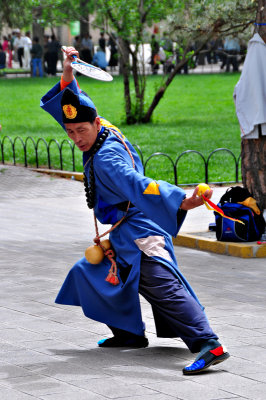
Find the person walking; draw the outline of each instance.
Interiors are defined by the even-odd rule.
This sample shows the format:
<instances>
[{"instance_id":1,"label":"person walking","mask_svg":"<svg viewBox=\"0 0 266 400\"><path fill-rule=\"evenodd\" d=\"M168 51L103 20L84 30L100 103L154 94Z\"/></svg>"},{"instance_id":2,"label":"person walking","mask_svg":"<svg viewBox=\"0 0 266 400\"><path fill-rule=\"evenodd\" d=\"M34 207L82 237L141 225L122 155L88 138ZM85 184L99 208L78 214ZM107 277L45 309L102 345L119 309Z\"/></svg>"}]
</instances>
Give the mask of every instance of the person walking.
<instances>
[{"instance_id":1,"label":"person walking","mask_svg":"<svg viewBox=\"0 0 266 400\"><path fill-rule=\"evenodd\" d=\"M98 47L97 52L95 53L93 57L92 64L104 70L105 71L108 64L108 63L106 59L106 55L102 48Z\"/></svg>"},{"instance_id":2,"label":"person walking","mask_svg":"<svg viewBox=\"0 0 266 400\"><path fill-rule=\"evenodd\" d=\"M88 33L82 38L81 43L81 54L82 60L88 63L90 63L92 62L93 54L94 54L93 47L93 43L91 38L89 34Z\"/></svg>"},{"instance_id":3,"label":"person walking","mask_svg":"<svg viewBox=\"0 0 266 400\"><path fill-rule=\"evenodd\" d=\"M43 77L43 70L42 63L43 49L41 45L39 43L39 39L38 37L34 37L33 39L33 43L31 51L32 61L32 76L35 77L37 76L37 70L38 68L39 77Z\"/></svg>"},{"instance_id":4,"label":"person walking","mask_svg":"<svg viewBox=\"0 0 266 400\"><path fill-rule=\"evenodd\" d=\"M4 52L6 53L7 57L7 62L8 68L12 68L12 56L11 45L10 41L9 41L7 36L4 36L3 38L3 42L2 47Z\"/></svg>"},{"instance_id":5,"label":"person walking","mask_svg":"<svg viewBox=\"0 0 266 400\"><path fill-rule=\"evenodd\" d=\"M159 51L160 48L159 43L156 38L154 33L151 38L151 45L150 43L151 49L151 61L150 61L153 75L154 74L157 74L159 67L160 62Z\"/></svg>"},{"instance_id":6,"label":"person walking","mask_svg":"<svg viewBox=\"0 0 266 400\"><path fill-rule=\"evenodd\" d=\"M226 59L226 72L230 72L230 67L232 64L233 72L238 72L238 68L239 68L238 64L238 60L237 58L240 53L240 46L238 38L234 35L234 36L227 38L226 39L224 45L224 49L227 54Z\"/></svg>"},{"instance_id":7,"label":"person walking","mask_svg":"<svg viewBox=\"0 0 266 400\"><path fill-rule=\"evenodd\" d=\"M31 53L32 41L30 37L30 32L28 31L25 36L24 39L24 68L29 69L31 68Z\"/></svg>"},{"instance_id":8,"label":"person walking","mask_svg":"<svg viewBox=\"0 0 266 400\"><path fill-rule=\"evenodd\" d=\"M76 48L79 53L81 53L81 37L78 35L74 37L73 42L73 47Z\"/></svg>"},{"instance_id":9,"label":"person walking","mask_svg":"<svg viewBox=\"0 0 266 400\"><path fill-rule=\"evenodd\" d=\"M47 74L50 75L55 76L57 71L58 53L61 47L55 35L51 35L51 40L47 42L46 56L47 64Z\"/></svg>"},{"instance_id":10,"label":"person walking","mask_svg":"<svg viewBox=\"0 0 266 400\"><path fill-rule=\"evenodd\" d=\"M106 40L104 36L104 32L101 32L100 35L99 42L98 40L99 46L105 54L106 48Z\"/></svg>"},{"instance_id":11,"label":"person walking","mask_svg":"<svg viewBox=\"0 0 266 400\"><path fill-rule=\"evenodd\" d=\"M118 49L116 37L114 33L112 33L109 38L108 43L108 45L110 49L110 58L108 64L111 68L111 70L115 69L115 68L118 64Z\"/></svg>"},{"instance_id":12,"label":"person walking","mask_svg":"<svg viewBox=\"0 0 266 400\"><path fill-rule=\"evenodd\" d=\"M3 70L6 68L6 53L3 49L3 47L1 43L0 46L0 76L5 75L5 72L3 71L3 74L1 70Z\"/></svg>"},{"instance_id":13,"label":"person walking","mask_svg":"<svg viewBox=\"0 0 266 400\"><path fill-rule=\"evenodd\" d=\"M97 261L93 258L90 251L70 270L56 299L57 304L81 306L85 315L89 318L107 324L113 334L111 338L99 340L98 346L104 348L128 347L137 348L147 347L149 343L145 333L145 326L141 316L139 293L151 304L158 337L181 337L192 353L199 353L195 361L182 370L185 375L200 373L211 366L226 360L230 355L218 340L218 336L212 330L196 295L177 265L171 236L176 236L185 218L187 211L203 204L202 198L197 196L198 187L189 198L182 189L163 181L156 181L143 175L143 167L137 152L117 127L98 115L95 105L89 96L80 89L73 75L71 64L74 56L80 55L73 47L67 47L62 78L41 100L41 107L52 115L64 129L69 137L83 154L84 175L88 207L94 210L96 234L95 245L92 250L101 255ZM97 226L97 221L113 226L108 230L111 246L102 243ZM207 198L211 198L212 190L207 190L204 194Z\"/></svg>"},{"instance_id":14,"label":"person walking","mask_svg":"<svg viewBox=\"0 0 266 400\"><path fill-rule=\"evenodd\" d=\"M24 47L24 38L19 30L18 32L17 30L16 34L16 38L14 40L14 45L13 43L14 48L14 52L15 50L19 63L21 69L23 66Z\"/></svg>"}]
</instances>

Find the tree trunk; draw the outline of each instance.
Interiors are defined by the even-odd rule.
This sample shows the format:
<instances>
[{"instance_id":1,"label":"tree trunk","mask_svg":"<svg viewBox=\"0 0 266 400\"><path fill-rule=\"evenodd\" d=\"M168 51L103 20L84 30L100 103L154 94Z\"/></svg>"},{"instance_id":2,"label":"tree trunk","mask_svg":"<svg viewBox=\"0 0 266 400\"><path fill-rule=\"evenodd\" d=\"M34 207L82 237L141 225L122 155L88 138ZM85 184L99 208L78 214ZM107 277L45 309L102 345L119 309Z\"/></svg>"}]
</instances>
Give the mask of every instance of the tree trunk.
<instances>
[{"instance_id":1,"label":"tree trunk","mask_svg":"<svg viewBox=\"0 0 266 400\"><path fill-rule=\"evenodd\" d=\"M258 0L258 6L256 18L256 23L266 23L266 0ZM266 44L266 26L264 25L260 25L262 26L258 26L258 32Z\"/></svg>"},{"instance_id":2,"label":"tree trunk","mask_svg":"<svg viewBox=\"0 0 266 400\"><path fill-rule=\"evenodd\" d=\"M142 77L139 71L138 60L138 49L137 47L132 55L132 73L134 82L135 92L135 107L134 116L136 121L134 122L138 122L142 120L144 116L144 106L145 84L145 75L142 79Z\"/></svg>"},{"instance_id":3,"label":"tree trunk","mask_svg":"<svg viewBox=\"0 0 266 400\"><path fill-rule=\"evenodd\" d=\"M82 17L80 19L80 34L81 38L85 37L88 33L89 35L89 21L88 6L89 0L80 0L80 8Z\"/></svg>"},{"instance_id":4,"label":"tree trunk","mask_svg":"<svg viewBox=\"0 0 266 400\"><path fill-rule=\"evenodd\" d=\"M241 143L242 171L242 177L243 185L251 192L253 196L256 200L261 209L266 209L266 136L263 136L258 139L242 139Z\"/></svg>"},{"instance_id":5,"label":"tree trunk","mask_svg":"<svg viewBox=\"0 0 266 400\"><path fill-rule=\"evenodd\" d=\"M130 73L130 69L129 54L128 47L123 38L119 37L119 46L120 60L120 64L121 72L123 76L124 86L124 92L125 104L126 118L127 124L132 124L132 112L131 107L132 107L131 103L130 86L130 79L129 81Z\"/></svg>"},{"instance_id":6,"label":"tree trunk","mask_svg":"<svg viewBox=\"0 0 266 400\"><path fill-rule=\"evenodd\" d=\"M40 6L38 7L34 7L32 11L33 16L32 31L32 37L38 37L39 39L39 43L43 48L44 29L39 23L40 18L41 20L42 14L42 7Z\"/></svg>"},{"instance_id":7,"label":"tree trunk","mask_svg":"<svg viewBox=\"0 0 266 400\"><path fill-rule=\"evenodd\" d=\"M251 192L261 208L266 210L266 136L262 136L261 131L258 139L242 139L241 144L241 153L242 161L241 165L243 185ZM258 0L258 6L256 18L256 23L266 23L266 0ZM266 26L261 25L257 25L258 28L258 32L266 44ZM261 107L265 107L265 104L261 104ZM259 132L261 130L259 125Z\"/></svg>"}]
</instances>

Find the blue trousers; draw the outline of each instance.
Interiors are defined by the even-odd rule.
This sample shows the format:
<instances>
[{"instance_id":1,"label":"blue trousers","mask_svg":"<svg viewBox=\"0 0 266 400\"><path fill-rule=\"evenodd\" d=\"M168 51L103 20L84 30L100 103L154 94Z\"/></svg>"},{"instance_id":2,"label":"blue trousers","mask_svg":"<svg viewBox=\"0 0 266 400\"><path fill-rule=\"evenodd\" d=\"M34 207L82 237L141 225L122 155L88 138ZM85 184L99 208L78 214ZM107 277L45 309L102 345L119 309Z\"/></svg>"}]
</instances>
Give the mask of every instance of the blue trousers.
<instances>
[{"instance_id":1,"label":"blue trousers","mask_svg":"<svg viewBox=\"0 0 266 400\"><path fill-rule=\"evenodd\" d=\"M33 58L32 61L33 73L33 77L36 77L37 75L37 68L39 72L39 76L42 77L43 77L42 60L41 58Z\"/></svg>"},{"instance_id":2,"label":"blue trousers","mask_svg":"<svg viewBox=\"0 0 266 400\"><path fill-rule=\"evenodd\" d=\"M217 335L212 331L204 311L194 298L190 295L177 278L164 264L158 262L143 254L142 258L139 288L139 293L151 304L154 317L157 334L158 337L180 337L188 347L192 353L199 352L202 343L209 339L218 339ZM131 333L115 328L109 326L116 336L132 335Z\"/></svg>"}]
</instances>

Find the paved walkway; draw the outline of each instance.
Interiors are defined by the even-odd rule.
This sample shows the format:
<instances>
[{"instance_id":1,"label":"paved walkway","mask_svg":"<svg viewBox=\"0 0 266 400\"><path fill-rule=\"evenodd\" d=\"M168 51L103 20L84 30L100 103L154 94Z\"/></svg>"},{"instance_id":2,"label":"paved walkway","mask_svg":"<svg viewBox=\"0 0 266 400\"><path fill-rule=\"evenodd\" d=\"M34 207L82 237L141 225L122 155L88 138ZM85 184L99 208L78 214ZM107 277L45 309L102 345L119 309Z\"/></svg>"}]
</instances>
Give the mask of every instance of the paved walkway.
<instances>
[{"instance_id":1,"label":"paved walkway","mask_svg":"<svg viewBox=\"0 0 266 400\"><path fill-rule=\"evenodd\" d=\"M18 167L0 165L0 276L0 316L1 320L0 341L0 400L8 400L97 400L116 399L139 400L210 400L237 399L264 400L266 391L266 324L265 259L242 259L177 247L176 252L180 267L193 286L204 305L212 326L231 353L231 358L226 362L199 376L183 377L181 369L194 358L179 339L157 339L149 305L142 299L143 318L146 323L150 347L146 349L101 349L96 346L97 340L109 335L108 329L102 324L86 319L79 308L56 305L54 299L68 270L91 242L94 230L91 212L86 207L82 184L76 181L54 178ZM212 212L208 214L188 218L188 225L206 223Z\"/></svg>"}]
</instances>

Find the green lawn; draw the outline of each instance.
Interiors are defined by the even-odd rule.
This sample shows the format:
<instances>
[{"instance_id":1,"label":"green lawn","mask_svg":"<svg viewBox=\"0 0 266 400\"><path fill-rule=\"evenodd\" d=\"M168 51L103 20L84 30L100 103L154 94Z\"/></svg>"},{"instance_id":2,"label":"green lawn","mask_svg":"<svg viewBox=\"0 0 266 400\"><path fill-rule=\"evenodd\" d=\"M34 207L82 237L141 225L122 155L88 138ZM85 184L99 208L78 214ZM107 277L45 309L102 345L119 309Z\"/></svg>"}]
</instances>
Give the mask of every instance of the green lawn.
<instances>
[{"instance_id":1,"label":"green lawn","mask_svg":"<svg viewBox=\"0 0 266 400\"><path fill-rule=\"evenodd\" d=\"M98 109L98 113L119 127L131 142L140 146L145 160L154 152L165 152L175 161L178 155L185 150L198 150L207 158L211 151L221 147L229 148L238 158L240 151L240 133L233 100L233 89L239 78L239 74L211 74L209 75L177 75L153 114L153 123L128 126L124 123L123 108L123 85L121 77L115 77L113 82L101 82L83 77L79 77L80 86L91 96ZM62 128L48 114L41 110L39 106L40 99L60 78L17 78L15 79L0 79L0 93L1 99L0 122L3 126L0 139L7 135L13 138L20 136L24 139L29 135L36 141L41 137L47 140L56 139L60 142L67 137ZM187 183L204 181L204 166L199 156L194 154L190 154L183 157L178 164L178 183ZM211 159L209 167L209 180L214 182L223 181L233 181L235 177L235 165L233 159L225 153L218 153ZM147 165L146 174L157 179L164 179L174 183L171 162L165 157L154 157ZM148 80L146 101L149 103L161 78L157 76L149 76ZM71 169L71 153L65 146L64 155L64 169ZM53 143L51 156L53 167L59 168L58 151ZM21 145L17 140L16 147L16 162L23 164L23 155ZM45 146L40 144L40 164L45 165L47 159ZM5 140L5 160L12 161L11 147ZM75 152L77 161L76 170L82 171L81 156L78 150ZM35 156L33 147L30 143L28 147L32 154L28 159L31 164L35 165Z\"/></svg>"}]
</instances>

